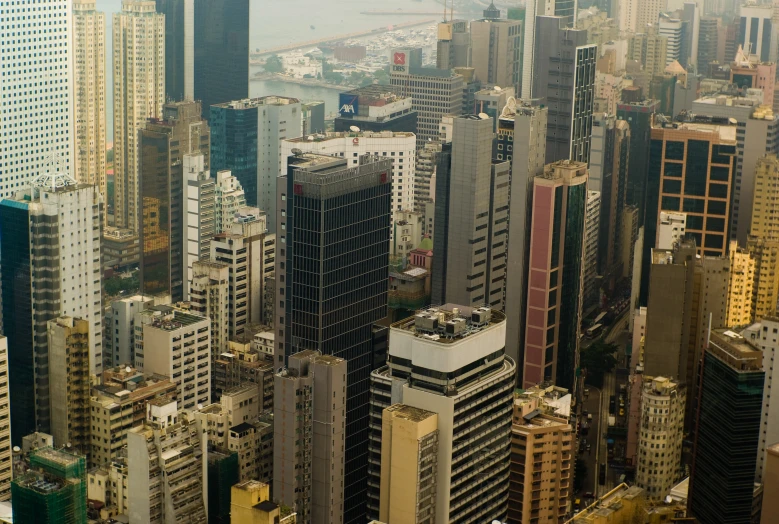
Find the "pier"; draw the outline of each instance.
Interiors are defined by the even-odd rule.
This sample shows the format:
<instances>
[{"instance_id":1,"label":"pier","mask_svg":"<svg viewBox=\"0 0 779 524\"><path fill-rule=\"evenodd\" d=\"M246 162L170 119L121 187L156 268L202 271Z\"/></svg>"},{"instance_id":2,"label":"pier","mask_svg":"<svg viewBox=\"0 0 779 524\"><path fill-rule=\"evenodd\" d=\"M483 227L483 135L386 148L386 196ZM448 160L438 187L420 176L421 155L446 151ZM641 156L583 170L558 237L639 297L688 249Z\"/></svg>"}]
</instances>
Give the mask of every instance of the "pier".
<instances>
[{"instance_id":1,"label":"pier","mask_svg":"<svg viewBox=\"0 0 779 524\"><path fill-rule=\"evenodd\" d=\"M258 58L267 55L290 51L305 47L313 47L324 44L341 41L346 39L364 37L383 33L394 30L418 26L436 22L438 19L428 19L421 21L414 21L401 23L374 29L333 36L301 42L293 43L260 50L250 53L251 58ZM392 14L409 14L396 12Z\"/></svg>"}]
</instances>

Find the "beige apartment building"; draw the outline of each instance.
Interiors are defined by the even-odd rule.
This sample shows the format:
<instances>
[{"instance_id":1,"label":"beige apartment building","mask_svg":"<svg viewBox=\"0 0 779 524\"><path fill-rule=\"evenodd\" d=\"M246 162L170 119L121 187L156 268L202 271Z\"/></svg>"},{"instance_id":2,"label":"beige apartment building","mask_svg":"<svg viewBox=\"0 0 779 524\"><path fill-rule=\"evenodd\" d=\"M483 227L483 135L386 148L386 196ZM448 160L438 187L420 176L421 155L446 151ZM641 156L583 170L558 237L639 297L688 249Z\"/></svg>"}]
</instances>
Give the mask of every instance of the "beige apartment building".
<instances>
[{"instance_id":1,"label":"beige apartment building","mask_svg":"<svg viewBox=\"0 0 779 524\"><path fill-rule=\"evenodd\" d=\"M437 463L438 451L438 415L433 412L401 404L396 404L384 409L382 417L382 434L380 520L400 524L432 524L435 520Z\"/></svg>"},{"instance_id":2,"label":"beige apartment building","mask_svg":"<svg viewBox=\"0 0 779 524\"><path fill-rule=\"evenodd\" d=\"M74 42L73 55L75 130L74 150L75 156L75 178L79 182L97 186L104 202L106 202L106 88L105 46L106 32L105 14L95 9L96 0L74 0L73 5Z\"/></svg>"},{"instance_id":3,"label":"beige apartment building","mask_svg":"<svg viewBox=\"0 0 779 524\"><path fill-rule=\"evenodd\" d=\"M218 393L243 384L252 383L258 388L262 403L261 412L271 412L273 407L274 374L272 349L274 335L272 331L265 331L266 328L259 326L256 331L252 329L246 331L228 343L228 351L216 356L214 364L214 381L212 388ZM264 350L270 343L270 353Z\"/></svg>"},{"instance_id":4,"label":"beige apartment building","mask_svg":"<svg viewBox=\"0 0 779 524\"><path fill-rule=\"evenodd\" d=\"M570 413L570 395L562 388L551 387L545 388L537 386L514 395L511 440L512 451L509 490L508 522L512 524L528 524L536 522L558 522L566 515L571 501L573 466L573 432L565 412Z\"/></svg>"},{"instance_id":5,"label":"beige apartment building","mask_svg":"<svg viewBox=\"0 0 779 524\"><path fill-rule=\"evenodd\" d=\"M775 155L767 155L758 160L755 169L755 185L750 232L747 242L748 249L755 259L755 282L752 301L752 319L757 321L766 316L774 315L779 294L779 199L779 158Z\"/></svg>"},{"instance_id":6,"label":"beige apartment building","mask_svg":"<svg viewBox=\"0 0 779 524\"><path fill-rule=\"evenodd\" d=\"M229 346L229 315L230 296L229 292L231 279L229 266L225 263L200 260L193 263L192 268L192 278L189 291L189 297L190 309L200 315L209 318L211 322L211 346L212 398L215 400L221 392L214 387L215 383L214 376L218 356L227 351Z\"/></svg>"},{"instance_id":7,"label":"beige apartment building","mask_svg":"<svg viewBox=\"0 0 779 524\"><path fill-rule=\"evenodd\" d=\"M297 524L296 513L290 512L288 508L271 501L270 496L270 485L253 480L248 480L232 486L230 499L231 509L231 524Z\"/></svg>"},{"instance_id":8,"label":"beige apartment building","mask_svg":"<svg viewBox=\"0 0 779 524\"><path fill-rule=\"evenodd\" d=\"M138 314L135 321L136 365L142 371L168 376L178 387L177 397L183 410L194 410L197 404L209 404L211 395L210 356L211 349L210 338L210 320L178 308L167 306L154 306Z\"/></svg>"},{"instance_id":9,"label":"beige apartment building","mask_svg":"<svg viewBox=\"0 0 779 524\"><path fill-rule=\"evenodd\" d=\"M259 394L259 389L253 384L245 384L224 391L219 402L201 408L194 412L194 417L202 431L207 435L209 445L222 450L227 450L238 453L239 475L240 480L258 479L264 482L270 482L273 463L273 431L272 420L262 416L262 400Z\"/></svg>"},{"instance_id":10,"label":"beige apartment building","mask_svg":"<svg viewBox=\"0 0 779 524\"><path fill-rule=\"evenodd\" d=\"M112 25L113 29L114 171L115 183L114 206L114 220L117 227L129 229L133 232L138 232L140 207L139 196L139 155L138 132L148 118L161 118L165 97L165 15L156 12L156 2L149 0L137 1L123 0L121 12L113 14Z\"/></svg>"},{"instance_id":11,"label":"beige apartment building","mask_svg":"<svg viewBox=\"0 0 779 524\"><path fill-rule=\"evenodd\" d=\"M54 444L58 447L70 445L77 451L90 457L90 381L89 358L89 341L90 323L86 320L66 316L62 316L48 322L47 333L49 348L49 374L51 401L51 433L54 438Z\"/></svg>"},{"instance_id":12,"label":"beige apartment building","mask_svg":"<svg viewBox=\"0 0 779 524\"><path fill-rule=\"evenodd\" d=\"M274 499L296 511L303 522L326 523L337 524L343 522L346 395L347 361L330 355L320 355L317 351L306 350L289 356L287 367L275 375L274 396L274 446L273 487Z\"/></svg>"},{"instance_id":13,"label":"beige apartment building","mask_svg":"<svg viewBox=\"0 0 779 524\"><path fill-rule=\"evenodd\" d=\"M130 522L147 522L207 524L206 503L208 499L207 480L207 439L200 431L191 412L179 411L175 401L170 402L165 399L157 399L147 404L147 421L141 426L133 428L128 433L127 457L128 471L128 510Z\"/></svg>"},{"instance_id":14,"label":"beige apartment building","mask_svg":"<svg viewBox=\"0 0 779 524\"><path fill-rule=\"evenodd\" d=\"M752 321L752 299L754 291L756 264L754 256L747 250L739 248L736 241L731 241L728 255L730 259L730 273L728 285L726 322L725 327L748 326Z\"/></svg>"},{"instance_id":15,"label":"beige apartment building","mask_svg":"<svg viewBox=\"0 0 779 524\"><path fill-rule=\"evenodd\" d=\"M122 449L127 443L127 433L130 428L143 425L146 417L146 403L156 399L176 400L178 390L177 385L169 380L167 376L161 375L145 374L129 366L113 368L105 371L100 378L101 383L93 386L90 401L90 421L91 431L90 466L104 466L119 456Z\"/></svg>"}]
</instances>

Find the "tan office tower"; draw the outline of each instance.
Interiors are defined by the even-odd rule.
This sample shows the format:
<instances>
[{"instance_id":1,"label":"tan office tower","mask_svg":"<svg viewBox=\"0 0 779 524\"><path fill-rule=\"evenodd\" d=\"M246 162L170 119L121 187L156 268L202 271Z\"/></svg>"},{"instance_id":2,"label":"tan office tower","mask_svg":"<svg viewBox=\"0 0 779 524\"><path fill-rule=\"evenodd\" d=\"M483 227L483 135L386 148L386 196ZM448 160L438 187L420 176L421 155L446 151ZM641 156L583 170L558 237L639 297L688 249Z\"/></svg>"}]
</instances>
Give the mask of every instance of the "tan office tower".
<instances>
[{"instance_id":1,"label":"tan office tower","mask_svg":"<svg viewBox=\"0 0 779 524\"><path fill-rule=\"evenodd\" d=\"M10 415L5 415L0 424L0 501L5 501L10 500L11 496L12 464L11 445L11 432ZM10 414L10 402L8 380L8 345L6 336L0 336L0 413Z\"/></svg>"},{"instance_id":2,"label":"tan office tower","mask_svg":"<svg viewBox=\"0 0 779 524\"><path fill-rule=\"evenodd\" d=\"M484 85L488 84L504 87L514 87L515 93L519 93L521 76L520 50L522 46L522 22L518 20L498 19L486 19L476 20L470 23L472 64L475 70L476 79Z\"/></svg>"},{"instance_id":3,"label":"tan office tower","mask_svg":"<svg viewBox=\"0 0 779 524\"><path fill-rule=\"evenodd\" d=\"M627 60L635 60L644 68L634 81L634 84L642 88L642 95L648 96L649 83L654 76L663 74L666 68L667 38L658 34L656 18L653 26L648 26L644 24L639 26L638 32L628 39L628 47Z\"/></svg>"},{"instance_id":4,"label":"tan office tower","mask_svg":"<svg viewBox=\"0 0 779 524\"><path fill-rule=\"evenodd\" d=\"M686 401L685 389L676 382L664 377L645 377L641 394L640 425L636 471L636 485L645 489L647 498L653 500L663 500L681 477L681 461Z\"/></svg>"},{"instance_id":5,"label":"tan office tower","mask_svg":"<svg viewBox=\"0 0 779 524\"><path fill-rule=\"evenodd\" d=\"M552 386L547 388L535 386L515 395L513 403L512 450L508 522L512 524L528 524L541 521L560 522L567 512L572 492L572 475L573 431L568 419L571 397L565 389Z\"/></svg>"},{"instance_id":6,"label":"tan office tower","mask_svg":"<svg viewBox=\"0 0 779 524\"><path fill-rule=\"evenodd\" d=\"M378 519L384 505L383 462L384 438L382 416L385 408L398 403L438 414L438 454L435 481L435 516L428 521L436 524L490 522L494 519L505 520L509 495L511 408L512 393L516 382L516 364L505 352L506 316L498 310L449 304L423 311L391 325L388 364L371 373L370 430L368 465L368 519Z\"/></svg>"},{"instance_id":7,"label":"tan office tower","mask_svg":"<svg viewBox=\"0 0 779 524\"><path fill-rule=\"evenodd\" d=\"M88 456L90 452L90 381L89 358L89 338L90 324L87 320L64 316L48 322L47 334L49 349L49 377L51 401L51 432L56 447L72 446L75 451Z\"/></svg>"},{"instance_id":8,"label":"tan office tower","mask_svg":"<svg viewBox=\"0 0 779 524\"><path fill-rule=\"evenodd\" d=\"M273 488L274 498L283 504L294 508L302 522L335 524L343 522L344 508L344 466L347 366L346 360L311 350L306 350L289 356L288 366L275 376L274 391L274 445Z\"/></svg>"},{"instance_id":9,"label":"tan office tower","mask_svg":"<svg viewBox=\"0 0 779 524\"><path fill-rule=\"evenodd\" d=\"M213 371L213 360L218 356L228 351L229 331L229 296L230 267L224 263L201 260L193 264L193 276L189 292L190 298L190 308L201 316L208 317L211 321L212 355L212 373Z\"/></svg>"},{"instance_id":10,"label":"tan office tower","mask_svg":"<svg viewBox=\"0 0 779 524\"><path fill-rule=\"evenodd\" d=\"M82 183L97 185L104 202L106 201L106 121L105 14L95 10L95 0L74 0L73 5L74 40L73 55L75 126L74 152L75 156L74 172L76 180Z\"/></svg>"},{"instance_id":11,"label":"tan office tower","mask_svg":"<svg viewBox=\"0 0 779 524\"><path fill-rule=\"evenodd\" d=\"M748 250L755 258L755 282L752 303L752 318L756 321L766 316L775 314L779 292L779 213L779 202L777 198L779 183L779 158L775 155L768 155L758 160L755 170L755 185L750 232L747 243Z\"/></svg>"},{"instance_id":12,"label":"tan office tower","mask_svg":"<svg viewBox=\"0 0 779 524\"><path fill-rule=\"evenodd\" d=\"M437 462L438 450L438 415L433 412L401 404L396 404L383 410L382 432L380 520L387 523L410 524L418 524L434 522L435 514Z\"/></svg>"},{"instance_id":13,"label":"tan office tower","mask_svg":"<svg viewBox=\"0 0 779 524\"><path fill-rule=\"evenodd\" d=\"M113 14L114 146L114 177L115 183L114 206L114 220L117 227L128 228L134 232L138 232L140 211L138 174L139 166L137 135L139 128L150 118L161 118L165 98L165 16L155 12L155 2L151 0L123 0L121 12Z\"/></svg>"}]
</instances>

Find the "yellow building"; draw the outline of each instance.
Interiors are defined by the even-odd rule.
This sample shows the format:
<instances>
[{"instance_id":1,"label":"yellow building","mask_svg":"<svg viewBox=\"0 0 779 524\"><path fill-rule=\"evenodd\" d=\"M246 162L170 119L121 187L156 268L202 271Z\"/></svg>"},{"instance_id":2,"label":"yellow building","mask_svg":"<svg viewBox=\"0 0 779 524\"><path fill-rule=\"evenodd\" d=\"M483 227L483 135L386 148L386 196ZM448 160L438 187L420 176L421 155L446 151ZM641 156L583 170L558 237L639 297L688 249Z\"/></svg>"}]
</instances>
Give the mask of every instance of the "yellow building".
<instances>
[{"instance_id":1,"label":"yellow building","mask_svg":"<svg viewBox=\"0 0 779 524\"><path fill-rule=\"evenodd\" d=\"M746 326L752 323L752 312L751 301L753 294L756 265L755 259L748 251L738 248L737 242L733 241L730 244L729 256L730 260L730 270L728 288L726 319L726 327Z\"/></svg>"},{"instance_id":2,"label":"yellow building","mask_svg":"<svg viewBox=\"0 0 779 524\"><path fill-rule=\"evenodd\" d=\"M767 155L758 160L755 170L755 185L751 223L747 246L748 250L755 258L755 281L752 302L752 320L757 321L765 316L774 314L779 296L779 201L776 197L779 190L779 159L774 155Z\"/></svg>"},{"instance_id":3,"label":"yellow building","mask_svg":"<svg viewBox=\"0 0 779 524\"><path fill-rule=\"evenodd\" d=\"M435 516L437 459L438 455L438 415L432 412L402 404L396 404L384 409L382 416L381 482L380 493L380 521L396 524L412 524L434 522Z\"/></svg>"},{"instance_id":4,"label":"yellow building","mask_svg":"<svg viewBox=\"0 0 779 524\"><path fill-rule=\"evenodd\" d=\"M566 522L566 524L626 524L643 523L647 514L644 490L636 486L630 487L623 483L618 486Z\"/></svg>"},{"instance_id":5,"label":"yellow building","mask_svg":"<svg viewBox=\"0 0 779 524\"><path fill-rule=\"evenodd\" d=\"M253 480L247 480L231 487L231 524L296 524L296 514L287 508L279 505L269 500L270 486L265 483Z\"/></svg>"}]
</instances>

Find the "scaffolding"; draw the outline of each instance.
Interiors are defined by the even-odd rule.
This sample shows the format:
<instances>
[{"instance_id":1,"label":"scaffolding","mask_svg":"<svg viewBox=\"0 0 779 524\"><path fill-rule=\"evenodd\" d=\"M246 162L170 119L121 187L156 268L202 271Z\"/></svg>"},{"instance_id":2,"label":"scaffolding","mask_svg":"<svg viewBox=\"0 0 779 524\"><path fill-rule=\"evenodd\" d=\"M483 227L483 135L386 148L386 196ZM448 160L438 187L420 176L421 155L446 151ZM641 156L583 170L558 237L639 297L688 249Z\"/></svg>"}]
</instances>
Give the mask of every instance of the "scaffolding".
<instances>
[{"instance_id":1,"label":"scaffolding","mask_svg":"<svg viewBox=\"0 0 779 524\"><path fill-rule=\"evenodd\" d=\"M29 461L31 469L23 475L12 481L13 518L15 522L33 522L43 524L87 524L87 499L86 466L84 457L49 448L43 448L31 454Z\"/></svg>"}]
</instances>

